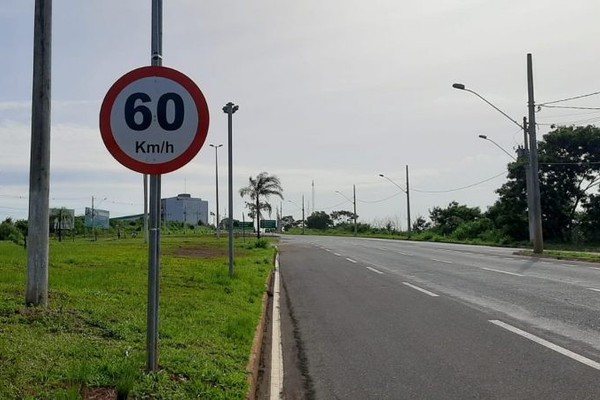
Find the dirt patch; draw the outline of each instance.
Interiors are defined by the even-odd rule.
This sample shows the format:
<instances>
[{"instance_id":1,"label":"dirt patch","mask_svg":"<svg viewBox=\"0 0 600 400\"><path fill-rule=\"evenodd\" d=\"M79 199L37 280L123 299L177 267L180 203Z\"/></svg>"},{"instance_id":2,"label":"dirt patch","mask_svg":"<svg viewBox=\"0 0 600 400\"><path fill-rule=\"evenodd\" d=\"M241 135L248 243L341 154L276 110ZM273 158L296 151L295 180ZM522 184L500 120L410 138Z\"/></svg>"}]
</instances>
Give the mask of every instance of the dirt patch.
<instances>
[{"instance_id":1,"label":"dirt patch","mask_svg":"<svg viewBox=\"0 0 600 400\"><path fill-rule=\"evenodd\" d=\"M114 388L84 388L82 395L83 395L83 399L88 400L113 400L117 399L117 390Z\"/></svg>"},{"instance_id":2,"label":"dirt patch","mask_svg":"<svg viewBox=\"0 0 600 400\"><path fill-rule=\"evenodd\" d=\"M174 256L186 258L220 258L228 256L228 252L224 250L213 249L199 248L185 248L181 247L168 252Z\"/></svg>"}]
</instances>

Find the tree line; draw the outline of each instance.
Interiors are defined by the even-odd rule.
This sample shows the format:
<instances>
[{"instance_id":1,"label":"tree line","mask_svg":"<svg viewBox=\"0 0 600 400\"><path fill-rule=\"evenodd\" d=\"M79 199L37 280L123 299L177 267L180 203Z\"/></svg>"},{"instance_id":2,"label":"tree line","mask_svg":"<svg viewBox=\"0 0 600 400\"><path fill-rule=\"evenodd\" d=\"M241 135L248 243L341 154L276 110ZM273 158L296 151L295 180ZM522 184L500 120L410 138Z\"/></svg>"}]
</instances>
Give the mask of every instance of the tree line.
<instances>
[{"instance_id":1,"label":"tree line","mask_svg":"<svg viewBox=\"0 0 600 400\"><path fill-rule=\"evenodd\" d=\"M539 171L543 233L545 242L600 244L600 138L600 128L590 126L561 126L543 136L538 142ZM520 157L507 165L507 180L496 191L498 198L495 203L483 211L478 207L472 207L452 201L446 206L439 206L429 210L428 220L419 216L412 224L412 230L417 238L430 239L438 236L459 241L512 244L529 241L529 229L527 208L526 169L528 162L525 158ZM329 214L323 211L316 211L304 220L305 228L322 230L333 229L352 231L354 214L349 211L335 211ZM388 221L384 226L373 226L363 223L357 224L357 232L383 233L398 233L392 222ZM291 229L302 225L302 221L294 221L291 215L283 218L284 227Z\"/></svg>"}]
</instances>

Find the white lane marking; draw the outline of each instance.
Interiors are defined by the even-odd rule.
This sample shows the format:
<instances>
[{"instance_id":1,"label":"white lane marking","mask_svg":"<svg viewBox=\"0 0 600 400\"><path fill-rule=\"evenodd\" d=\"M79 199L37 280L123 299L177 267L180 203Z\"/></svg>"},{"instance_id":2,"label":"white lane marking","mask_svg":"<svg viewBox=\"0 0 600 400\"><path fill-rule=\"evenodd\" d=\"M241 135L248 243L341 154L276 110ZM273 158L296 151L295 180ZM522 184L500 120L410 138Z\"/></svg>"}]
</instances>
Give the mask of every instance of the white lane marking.
<instances>
[{"instance_id":1,"label":"white lane marking","mask_svg":"<svg viewBox=\"0 0 600 400\"><path fill-rule=\"evenodd\" d=\"M412 256L412 254L407 253L399 251L394 251L398 254L406 256Z\"/></svg>"},{"instance_id":2,"label":"white lane marking","mask_svg":"<svg viewBox=\"0 0 600 400\"><path fill-rule=\"evenodd\" d=\"M453 262L444 260L436 259L429 259L432 261L443 263L450 264L454 264Z\"/></svg>"},{"instance_id":3,"label":"white lane marking","mask_svg":"<svg viewBox=\"0 0 600 400\"><path fill-rule=\"evenodd\" d=\"M326 251L329 252L331 252L331 250L326 248L322 248Z\"/></svg>"},{"instance_id":4,"label":"white lane marking","mask_svg":"<svg viewBox=\"0 0 600 400\"><path fill-rule=\"evenodd\" d=\"M588 267L591 269L600 270L600 268L596 267Z\"/></svg>"},{"instance_id":5,"label":"white lane marking","mask_svg":"<svg viewBox=\"0 0 600 400\"><path fill-rule=\"evenodd\" d=\"M598 370L600 370L600 363L597 362L580 355L550 342L513 326L498 320L489 320L489 322L521 336L539 344L559 353L579 362Z\"/></svg>"},{"instance_id":6,"label":"white lane marking","mask_svg":"<svg viewBox=\"0 0 600 400\"><path fill-rule=\"evenodd\" d=\"M481 267L481 269L494 272L506 274L510 275L523 277L524 275L516 273L500 270L489 268Z\"/></svg>"},{"instance_id":7,"label":"white lane marking","mask_svg":"<svg viewBox=\"0 0 600 400\"><path fill-rule=\"evenodd\" d=\"M272 332L271 370L271 374L270 381L271 381L270 396L270 400L277 400L281 398L281 393L283 386L283 365L281 328L280 311L280 288L279 265L279 257L277 254L275 262L275 267L273 287L273 306L272 313L273 317Z\"/></svg>"},{"instance_id":8,"label":"white lane marking","mask_svg":"<svg viewBox=\"0 0 600 400\"><path fill-rule=\"evenodd\" d=\"M343 256L341 254L334 252L333 254L340 257Z\"/></svg>"},{"instance_id":9,"label":"white lane marking","mask_svg":"<svg viewBox=\"0 0 600 400\"><path fill-rule=\"evenodd\" d=\"M590 290L600 292L600 289L594 288L588 288L588 290Z\"/></svg>"},{"instance_id":10,"label":"white lane marking","mask_svg":"<svg viewBox=\"0 0 600 400\"><path fill-rule=\"evenodd\" d=\"M346 258L346 260L352 263L356 263L358 262L350 258Z\"/></svg>"},{"instance_id":11,"label":"white lane marking","mask_svg":"<svg viewBox=\"0 0 600 400\"><path fill-rule=\"evenodd\" d=\"M426 294L432 297L439 297L439 295L434 293L427 290L411 284L407 282L402 282L403 284L416 290Z\"/></svg>"},{"instance_id":12,"label":"white lane marking","mask_svg":"<svg viewBox=\"0 0 600 400\"><path fill-rule=\"evenodd\" d=\"M384 273L374 268L369 267L365 267L369 270L376 273L380 274L384 274Z\"/></svg>"}]
</instances>

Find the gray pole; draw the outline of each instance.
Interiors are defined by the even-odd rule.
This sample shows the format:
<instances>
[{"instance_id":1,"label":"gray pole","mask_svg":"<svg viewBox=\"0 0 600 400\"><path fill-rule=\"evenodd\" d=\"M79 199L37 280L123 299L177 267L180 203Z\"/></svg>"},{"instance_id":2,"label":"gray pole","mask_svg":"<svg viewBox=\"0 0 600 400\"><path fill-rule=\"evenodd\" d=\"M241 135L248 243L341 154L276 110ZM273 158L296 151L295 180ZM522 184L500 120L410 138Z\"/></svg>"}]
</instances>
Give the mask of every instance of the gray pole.
<instances>
[{"instance_id":1,"label":"gray pole","mask_svg":"<svg viewBox=\"0 0 600 400\"><path fill-rule=\"evenodd\" d=\"M51 40L52 0L35 0L34 27L33 81L32 96L32 120L30 162L28 234L28 272L26 294L26 304L33 306L48 306L48 269L49 247L49 188L51 113Z\"/></svg>"},{"instance_id":2,"label":"gray pole","mask_svg":"<svg viewBox=\"0 0 600 400\"><path fill-rule=\"evenodd\" d=\"M148 289L147 338L147 372L158 372L158 342L159 308L160 266L160 245L161 175L150 175L150 183L149 260ZM162 0L152 0L152 17L151 66L162 66Z\"/></svg>"},{"instance_id":3,"label":"gray pole","mask_svg":"<svg viewBox=\"0 0 600 400\"><path fill-rule=\"evenodd\" d=\"M353 183L353 204L354 222L354 236L357 236L357 223L356 204L356 193L355 186Z\"/></svg>"},{"instance_id":4,"label":"gray pole","mask_svg":"<svg viewBox=\"0 0 600 400\"><path fill-rule=\"evenodd\" d=\"M302 195L302 233L304 236L305 232L305 214L304 199L304 195Z\"/></svg>"},{"instance_id":5,"label":"gray pole","mask_svg":"<svg viewBox=\"0 0 600 400\"><path fill-rule=\"evenodd\" d=\"M532 56L529 52L527 55L527 76L528 86L529 132L530 154L531 171L533 218L534 216L533 229L533 252L539 254L543 254L543 236L541 214L541 205L539 179L538 158L536 133L535 108L533 78Z\"/></svg>"},{"instance_id":6,"label":"gray pole","mask_svg":"<svg viewBox=\"0 0 600 400\"><path fill-rule=\"evenodd\" d=\"M144 243L148 243L148 176L147 174L143 174L143 179L144 201L143 220L144 234Z\"/></svg>"},{"instance_id":7,"label":"gray pole","mask_svg":"<svg viewBox=\"0 0 600 400\"><path fill-rule=\"evenodd\" d=\"M33 42L33 80L31 122L31 148L29 170L29 204L27 258L27 286L25 298L25 304L32 306L48 306L48 266L50 219L49 205L50 199L50 104L52 32L52 0L36 0L35 7Z\"/></svg>"},{"instance_id":8,"label":"gray pole","mask_svg":"<svg viewBox=\"0 0 600 400\"><path fill-rule=\"evenodd\" d=\"M240 108L232 102L228 102L223 108L223 111L228 114L228 186L229 194L228 192L229 218L228 222L229 240L229 273L232 278L234 275L234 248L233 225L233 176L232 143L232 115ZM258 226L257 229L261 229Z\"/></svg>"},{"instance_id":9,"label":"gray pole","mask_svg":"<svg viewBox=\"0 0 600 400\"><path fill-rule=\"evenodd\" d=\"M210 144L211 147L215 148L215 169L216 179L215 177L216 183L216 216L217 220L216 225L216 230L217 238L221 237L220 236L220 230L219 207L219 190L218 167L218 148L223 146L221 145L223 144L216 145Z\"/></svg>"},{"instance_id":10,"label":"gray pole","mask_svg":"<svg viewBox=\"0 0 600 400\"><path fill-rule=\"evenodd\" d=\"M410 237L412 232L411 227L410 205L410 201L409 178L409 174L408 165L406 165L406 186L407 206L407 212L408 232L408 236Z\"/></svg>"},{"instance_id":11,"label":"gray pole","mask_svg":"<svg viewBox=\"0 0 600 400\"><path fill-rule=\"evenodd\" d=\"M525 161L525 169L527 204L528 212L529 241L533 244L534 232L534 224L533 207L532 184L531 180L532 176L531 173L530 156L528 140L527 126L527 117L523 117L524 146L523 151L523 157Z\"/></svg>"}]
</instances>

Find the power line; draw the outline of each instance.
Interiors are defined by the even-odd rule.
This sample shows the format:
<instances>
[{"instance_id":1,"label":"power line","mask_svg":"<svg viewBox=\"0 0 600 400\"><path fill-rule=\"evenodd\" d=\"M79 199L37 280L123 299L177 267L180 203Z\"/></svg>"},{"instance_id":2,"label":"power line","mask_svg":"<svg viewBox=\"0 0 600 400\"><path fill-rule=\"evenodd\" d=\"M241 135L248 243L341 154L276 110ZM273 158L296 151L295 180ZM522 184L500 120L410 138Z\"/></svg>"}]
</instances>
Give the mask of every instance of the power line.
<instances>
[{"instance_id":1,"label":"power line","mask_svg":"<svg viewBox=\"0 0 600 400\"><path fill-rule=\"evenodd\" d=\"M577 96L575 96L563 99L537 104L537 106L545 106L549 104L554 104L556 103L568 101L578 99L600 94L600 91L599 91L591 93Z\"/></svg>"},{"instance_id":2,"label":"power line","mask_svg":"<svg viewBox=\"0 0 600 400\"><path fill-rule=\"evenodd\" d=\"M550 108L559 109L567 109L586 110L600 110L600 107L588 107L568 106L562 106L542 105L538 105L538 107Z\"/></svg>"},{"instance_id":3,"label":"power line","mask_svg":"<svg viewBox=\"0 0 600 400\"><path fill-rule=\"evenodd\" d=\"M481 181L472 184L457 188L445 190L422 190L414 189L414 188L411 190L417 192L422 193L447 193L466 189L485 183L499 177L507 172L507 170L505 170L500 173L496 175Z\"/></svg>"}]
</instances>

